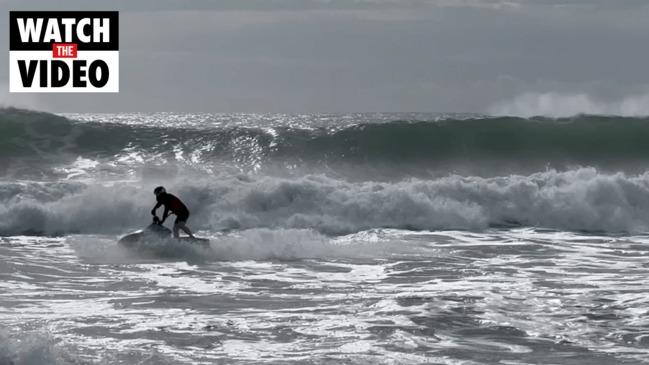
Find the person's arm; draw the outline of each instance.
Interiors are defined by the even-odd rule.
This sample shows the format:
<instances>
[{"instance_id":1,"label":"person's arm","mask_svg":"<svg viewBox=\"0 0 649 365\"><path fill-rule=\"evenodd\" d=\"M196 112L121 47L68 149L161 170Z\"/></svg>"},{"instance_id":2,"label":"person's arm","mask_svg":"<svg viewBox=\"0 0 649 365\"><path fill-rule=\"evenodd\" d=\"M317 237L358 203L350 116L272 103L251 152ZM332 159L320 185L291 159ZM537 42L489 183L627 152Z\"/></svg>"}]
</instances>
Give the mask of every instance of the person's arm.
<instances>
[{"instance_id":1,"label":"person's arm","mask_svg":"<svg viewBox=\"0 0 649 365\"><path fill-rule=\"evenodd\" d=\"M161 222L160 224L164 223L164 222L168 216L169 210L169 209L165 204L165 209L162 217Z\"/></svg>"},{"instance_id":2,"label":"person's arm","mask_svg":"<svg viewBox=\"0 0 649 365\"><path fill-rule=\"evenodd\" d=\"M157 203L153 209L152 208L151 214L154 216L156 216L156 211L162 204L159 202L157 202Z\"/></svg>"}]
</instances>

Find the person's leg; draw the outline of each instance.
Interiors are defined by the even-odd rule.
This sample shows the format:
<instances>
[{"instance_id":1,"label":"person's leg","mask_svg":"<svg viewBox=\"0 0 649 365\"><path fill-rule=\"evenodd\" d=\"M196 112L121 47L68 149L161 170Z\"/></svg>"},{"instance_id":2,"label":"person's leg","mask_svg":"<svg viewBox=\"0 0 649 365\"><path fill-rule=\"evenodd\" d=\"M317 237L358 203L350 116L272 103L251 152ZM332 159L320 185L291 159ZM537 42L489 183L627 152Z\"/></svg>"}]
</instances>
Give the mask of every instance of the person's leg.
<instances>
[{"instance_id":1,"label":"person's leg","mask_svg":"<svg viewBox=\"0 0 649 365\"><path fill-rule=\"evenodd\" d=\"M182 230L190 236L188 237L194 238L193 234L192 233L186 225L186 221L187 217L178 217L175 222L174 227L174 236L175 238L179 238L179 230Z\"/></svg>"},{"instance_id":2,"label":"person's leg","mask_svg":"<svg viewBox=\"0 0 649 365\"><path fill-rule=\"evenodd\" d=\"M193 234L190 229L186 226L186 222L188 221L189 216L189 212L187 211L178 218L180 224L179 228L183 230L189 237L194 238L195 238Z\"/></svg>"},{"instance_id":3,"label":"person's leg","mask_svg":"<svg viewBox=\"0 0 649 365\"><path fill-rule=\"evenodd\" d=\"M179 222L175 222L173 228L173 237L175 238L179 238Z\"/></svg>"},{"instance_id":4,"label":"person's leg","mask_svg":"<svg viewBox=\"0 0 649 365\"><path fill-rule=\"evenodd\" d=\"M185 224L184 221L180 227L180 228L192 238L194 238L194 236L192 232L190 230Z\"/></svg>"},{"instance_id":5,"label":"person's leg","mask_svg":"<svg viewBox=\"0 0 649 365\"><path fill-rule=\"evenodd\" d=\"M192 233L188 227L186 225L186 221L182 220L179 219L176 224L177 228L182 230L186 233L187 233L189 237L194 238L193 234Z\"/></svg>"}]
</instances>

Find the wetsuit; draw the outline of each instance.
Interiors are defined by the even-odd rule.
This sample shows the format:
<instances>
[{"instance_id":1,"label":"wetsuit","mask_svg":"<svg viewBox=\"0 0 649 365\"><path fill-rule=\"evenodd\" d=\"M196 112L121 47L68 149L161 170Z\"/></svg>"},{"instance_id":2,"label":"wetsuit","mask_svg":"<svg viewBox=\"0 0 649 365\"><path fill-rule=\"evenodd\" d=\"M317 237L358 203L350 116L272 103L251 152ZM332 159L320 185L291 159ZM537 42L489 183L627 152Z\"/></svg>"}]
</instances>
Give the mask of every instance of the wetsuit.
<instances>
[{"instance_id":1,"label":"wetsuit","mask_svg":"<svg viewBox=\"0 0 649 365\"><path fill-rule=\"evenodd\" d=\"M165 209L162 218L164 221L168 215L169 211L176 215L176 219L174 224L183 223L187 222L189 215L189 211L179 198L169 193L160 193L156 198L157 202L156 206L152 209L152 215L156 215L156 211L160 206L164 205Z\"/></svg>"}]
</instances>

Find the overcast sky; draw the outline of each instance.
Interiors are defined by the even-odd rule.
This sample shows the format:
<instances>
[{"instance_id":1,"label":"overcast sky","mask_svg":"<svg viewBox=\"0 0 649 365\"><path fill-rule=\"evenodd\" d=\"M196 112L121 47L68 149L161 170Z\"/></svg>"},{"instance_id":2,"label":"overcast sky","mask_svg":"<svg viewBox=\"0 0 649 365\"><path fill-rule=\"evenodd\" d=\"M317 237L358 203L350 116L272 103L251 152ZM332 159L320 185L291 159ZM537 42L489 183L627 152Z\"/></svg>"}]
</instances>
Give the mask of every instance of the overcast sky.
<instances>
[{"instance_id":1,"label":"overcast sky","mask_svg":"<svg viewBox=\"0 0 649 365\"><path fill-rule=\"evenodd\" d=\"M0 103L61 112L179 111L184 112L357 112L370 111L401 112L466 112L519 114L543 112L589 112L647 114L649 101L649 0L320 0L140 1L50 1L0 0L1 29L7 29L8 10L120 10L120 94L8 94L8 55L0 58ZM0 37L0 47L8 51L8 36Z\"/></svg>"}]
</instances>

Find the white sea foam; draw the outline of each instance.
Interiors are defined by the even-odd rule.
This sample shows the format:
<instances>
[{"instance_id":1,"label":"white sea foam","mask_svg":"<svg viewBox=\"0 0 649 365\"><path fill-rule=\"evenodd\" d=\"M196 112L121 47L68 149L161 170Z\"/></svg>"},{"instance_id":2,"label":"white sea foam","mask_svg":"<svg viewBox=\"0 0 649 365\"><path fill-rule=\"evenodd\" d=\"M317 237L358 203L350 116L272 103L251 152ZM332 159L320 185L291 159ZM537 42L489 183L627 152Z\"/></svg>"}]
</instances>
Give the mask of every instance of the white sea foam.
<instances>
[{"instance_id":1,"label":"white sea foam","mask_svg":"<svg viewBox=\"0 0 649 365\"><path fill-rule=\"evenodd\" d=\"M62 350L56 346L56 341L52 339L48 333L43 331L24 331L18 334L12 333L0 327L0 364L15 365L51 365L71 363L75 360Z\"/></svg>"},{"instance_id":2,"label":"white sea foam","mask_svg":"<svg viewBox=\"0 0 649 365\"><path fill-rule=\"evenodd\" d=\"M526 93L498 103L489 108L488 113L494 115L505 115L526 117L537 116L566 117L581 114L595 114L629 116L649 116L649 93L629 96L613 102L603 102L585 93L566 93L548 92L546 93Z\"/></svg>"},{"instance_id":3,"label":"white sea foam","mask_svg":"<svg viewBox=\"0 0 649 365\"><path fill-rule=\"evenodd\" d=\"M290 229L311 229L327 234L346 234L374 228L402 228L422 230L447 229L482 229L495 225L528 225L572 230L641 232L648 230L649 202L649 174L627 175L623 173L605 174L590 167L561 172L551 170L526 176L516 175L492 178L450 176L432 180L413 179L396 182L353 182L316 175L309 175L295 179L251 176L226 176L209 180L178 181L167 186L168 190L180 196L191 209L189 224L194 229L215 232L225 229L275 228ZM0 185L0 235L12 235L25 233L48 234L66 233L117 234L147 226L154 200L149 186L129 183L99 184L77 183L13 183Z\"/></svg>"}]
</instances>

